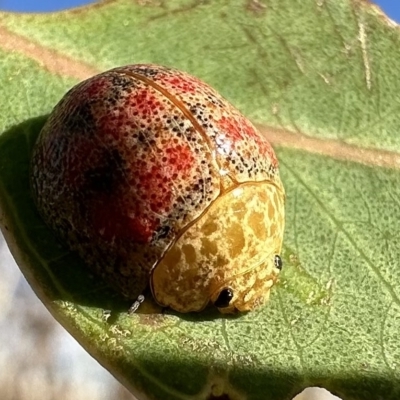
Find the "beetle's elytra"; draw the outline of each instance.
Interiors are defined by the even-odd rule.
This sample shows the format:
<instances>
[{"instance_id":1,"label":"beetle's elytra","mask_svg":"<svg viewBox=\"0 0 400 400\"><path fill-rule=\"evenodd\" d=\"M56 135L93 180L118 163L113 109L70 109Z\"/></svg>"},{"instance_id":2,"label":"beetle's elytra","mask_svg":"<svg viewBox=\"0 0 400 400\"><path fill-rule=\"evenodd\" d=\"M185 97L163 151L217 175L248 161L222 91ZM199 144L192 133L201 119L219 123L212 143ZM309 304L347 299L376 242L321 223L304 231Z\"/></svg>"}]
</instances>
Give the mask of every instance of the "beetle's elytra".
<instances>
[{"instance_id":1,"label":"beetle's elytra","mask_svg":"<svg viewBox=\"0 0 400 400\"><path fill-rule=\"evenodd\" d=\"M156 302L181 312L200 311L211 301L223 312L251 310L265 302L282 266L280 256L284 226L284 190L279 176L277 159L270 144L241 113L204 82L183 72L161 66L140 64L112 69L80 83L70 90L53 110L41 132L33 151L31 169L31 184L34 199L45 222L64 239L70 248L77 251L87 264L128 298L136 299L149 284Z\"/></svg>"}]
</instances>

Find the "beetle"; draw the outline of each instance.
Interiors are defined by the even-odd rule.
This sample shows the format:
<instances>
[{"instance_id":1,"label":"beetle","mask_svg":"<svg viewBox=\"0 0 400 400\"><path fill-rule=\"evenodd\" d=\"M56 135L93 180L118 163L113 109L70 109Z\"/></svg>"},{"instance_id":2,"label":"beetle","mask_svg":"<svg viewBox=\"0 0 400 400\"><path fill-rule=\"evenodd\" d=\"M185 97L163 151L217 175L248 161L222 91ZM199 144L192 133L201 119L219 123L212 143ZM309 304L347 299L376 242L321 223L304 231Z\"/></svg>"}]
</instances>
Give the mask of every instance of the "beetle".
<instances>
[{"instance_id":1,"label":"beetle","mask_svg":"<svg viewBox=\"0 0 400 400\"><path fill-rule=\"evenodd\" d=\"M50 114L34 147L31 160L31 185L34 201L45 222L98 274L127 298L136 299L149 285L156 302L179 312L201 311L211 302L222 312L249 311L265 303L282 267L281 252L284 227L285 192L279 174L277 158L269 142L238 110L206 83L184 72L171 68L150 64L137 64L115 68L83 81L68 91Z\"/></svg>"}]
</instances>

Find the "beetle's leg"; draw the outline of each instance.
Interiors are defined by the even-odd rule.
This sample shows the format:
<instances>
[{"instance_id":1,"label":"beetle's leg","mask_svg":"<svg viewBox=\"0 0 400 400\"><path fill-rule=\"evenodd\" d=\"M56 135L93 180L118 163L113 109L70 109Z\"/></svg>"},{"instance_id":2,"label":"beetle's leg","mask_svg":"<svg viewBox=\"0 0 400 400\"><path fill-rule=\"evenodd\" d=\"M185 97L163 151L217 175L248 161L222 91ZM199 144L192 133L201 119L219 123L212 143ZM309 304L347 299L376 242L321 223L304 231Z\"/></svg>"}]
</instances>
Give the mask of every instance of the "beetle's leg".
<instances>
[{"instance_id":1,"label":"beetle's leg","mask_svg":"<svg viewBox=\"0 0 400 400\"><path fill-rule=\"evenodd\" d=\"M131 315L135 313L139 307L143 302L145 299L144 295L140 294L142 295L139 295L135 302L132 304L128 311L128 314Z\"/></svg>"}]
</instances>

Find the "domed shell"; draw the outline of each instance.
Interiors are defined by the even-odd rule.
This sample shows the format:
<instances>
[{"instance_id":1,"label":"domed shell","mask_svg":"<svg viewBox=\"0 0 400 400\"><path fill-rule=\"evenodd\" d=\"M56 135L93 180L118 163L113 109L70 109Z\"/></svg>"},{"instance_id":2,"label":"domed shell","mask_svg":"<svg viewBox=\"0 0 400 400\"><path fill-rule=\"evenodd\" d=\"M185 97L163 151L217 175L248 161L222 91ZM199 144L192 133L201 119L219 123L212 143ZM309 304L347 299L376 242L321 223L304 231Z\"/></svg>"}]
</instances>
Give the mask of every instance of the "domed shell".
<instances>
[{"instance_id":1,"label":"domed shell","mask_svg":"<svg viewBox=\"0 0 400 400\"><path fill-rule=\"evenodd\" d=\"M243 297L260 279L269 283L256 290L268 292L278 272L271 259L281 252L284 220L284 191L279 176L277 159L269 143L241 113L205 83L183 72L161 66L144 64L119 67L90 78L71 89L53 110L41 132L32 154L31 181L33 196L43 219L75 250L83 257L87 264L128 298L135 299L150 283L156 300L161 304L183 312L203 309L228 284L235 288L233 299ZM232 242L237 254L225 248L234 225L239 223L262 226L251 230L245 245ZM178 250L185 247L191 245L197 253L197 262L168 264L164 263ZM253 282L253 286L236 284L263 263L267 266ZM208 237L206 231L211 217L225 222ZM252 309L267 298L266 293L246 306L237 309ZM258 233L266 245L265 258L261 238L255 247L247 241ZM224 253L224 263L218 263L211 256L213 251ZM237 269L234 259L249 260L243 271ZM201 248L201 239L213 240L207 251ZM198 291L203 292L202 299L191 302L190 298ZM213 281L210 277L215 269L225 270ZM174 296L174 281L187 281L182 289L178 285ZM247 203L254 211L244 217ZM233 311L233 303L226 309ZM184 271L190 263L190 272ZM238 217L242 209L243 218Z\"/></svg>"}]
</instances>

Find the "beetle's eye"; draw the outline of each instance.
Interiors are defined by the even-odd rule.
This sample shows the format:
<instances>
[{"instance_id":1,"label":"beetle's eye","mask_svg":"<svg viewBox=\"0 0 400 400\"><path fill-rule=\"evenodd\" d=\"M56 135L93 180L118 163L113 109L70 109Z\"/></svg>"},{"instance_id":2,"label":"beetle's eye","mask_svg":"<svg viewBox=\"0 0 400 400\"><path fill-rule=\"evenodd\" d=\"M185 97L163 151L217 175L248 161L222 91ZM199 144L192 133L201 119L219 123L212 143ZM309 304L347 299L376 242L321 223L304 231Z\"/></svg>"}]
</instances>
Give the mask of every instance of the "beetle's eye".
<instances>
[{"instance_id":1,"label":"beetle's eye","mask_svg":"<svg viewBox=\"0 0 400 400\"><path fill-rule=\"evenodd\" d=\"M280 270L282 269L283 263L281 257L279 255L275 255L274 263L276 268Z\"/></svg>"},{"instance_id":2,"label":"beetle's eye","mask_svg":"<svg viewBox=\"0 0 400 400\"><path fill-rule=\"evenodd\" d=\"M217 299L214 303L215 306L219 308L224 308L229 306L229 304L233 297L233 293L232 289L228 288L224 288L220 293Z\"/></svg>"}]
</instances>

